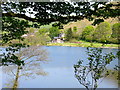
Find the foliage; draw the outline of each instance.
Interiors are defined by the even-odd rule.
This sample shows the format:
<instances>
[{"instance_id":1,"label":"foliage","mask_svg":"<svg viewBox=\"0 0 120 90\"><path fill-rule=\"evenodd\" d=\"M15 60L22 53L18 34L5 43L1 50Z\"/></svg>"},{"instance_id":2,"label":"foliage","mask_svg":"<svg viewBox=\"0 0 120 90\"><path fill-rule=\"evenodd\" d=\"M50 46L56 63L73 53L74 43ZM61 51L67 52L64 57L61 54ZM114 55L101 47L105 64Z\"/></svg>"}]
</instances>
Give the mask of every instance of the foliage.
<instances>
[{"instance_id":1,"label":"foliage","mask_svg":"<svg viewBox=\"0 0 120 90\"><path fill-rule=\"evenodd\" d=\"M28 33L34 33L35 31L35 29L33 28L29 28Z\"/></svg>"},{"instance_id":2,"label":"foliage","mask_svg":"<svg viewBox=\"0 0 120 90\"><path fill-rule=\"evenodd\" d=\"M60 31L58 27L53 27L49 29L49 36L52 40L54 37L58 37L60 33Z\"/></svg>"},{"instance_id":3,"label":"foliage","mask_svg":"<svg viewBox=\"0 0 120 90\"><path fill-rule=\"evenodd\" d=\"M16 57L15 52L19 51L21 48L26 47L28 46L23 43L20 43L21 40L22 42L24 38L22 37L20 37L26 33L28 32L24 30L28 27L29 27L28 22L23 20L21 20L11 17L2 17L2 23L3 21L2 26L2 31L7 33L2 33L2 44L8 44L9 46L10 47L6 48L6 52L8 53L5 53L1 54L1 58L2 64L3 65L13 64L11 63L19 65L24 64L24 62L19 60L17 56ZM17 40L20 42L16 43L12 43L13 40Z\"/></svg>"},{"instance_id":4,"label":"foliage","mask_svg":"<svg viewBox=\"0 0 120 90\"><path fill-rule=\"evenodd\" d=\"M81 64L83 64L83 60L79 60L77 64L75 65L74 66L75 72L75 76L78 80L80 84L81 84L85 87L86 87L87 90L91 90L89 89L93 88L93 90L96 90L99 84L97 83L109 75L109 72L106 67L107 67L107 64L108 66L111 62L112 61L115 59L115 55L111 53L105 54L103 57L102 53L102 49L94 48L95 49L91 48L87 48L88 60L88 64L85 66Z\"/></svg>"},{"instance_id":5,"label":"foliage","mask_svg":"<svg viewBox=\"0 0 120 90\"><path fill-rule=\"evenodd\" d=\"M82 39L89 40L91 41L93 37L94 27L92 26L86 26L83 31L82 34Z\"/></svg>"},{"instance_id":6,"label":"foliage","mask_svg":"<svg viewBox=\"0 0 120 90\"><path fill-rule=\"evenodd\" d=\"M73 38L69 40L69 43L77 43L75 42L79 41L74 38Z\"/></svg>"},{"instance_id":7,"label":"foliage","mask_svg":"<svg viewBox=\"0 0 120 90\"><path fill-rule=\"evenodd\" d=\"M39 34L42 35L48 34L48 29L44 28L40 28L42 29L39 29Z\"/></svg>"},{"instance_id":8,"label":"foliage","mask_svg":"<svg viewBox=\"0 0 120 90\"><path fill-rule=\"evenodd\" d=\"M16 19L12 17L2 17L2 23L3 21L2 26L2 31L7 32L9 33L5 33L2 35L3 43L10 43L10 41L14 39L23 40L23 39L24 38L20 37L26 33L28 32L24 30L27 28L25 27L29 27L28 22L23 20Z\"/></svg>"},{"instance_id":9,"label":"foliage","mask_svg":"<svg viewBox=\"0 0 120 90\"><path fill-rule=\"evenodd\" d=\"M93 40L97 40L96 41L105 43L110 39L112 32L112 30L110 24L107 22L103 22L101 23L96 27L93 38L95 39Z\"/></svg>"},{"instance_id":10,"label":"foliage","mask_svg":"<svg viewBox=\"0 0 120 90\"><path fill-rule=\"evenodd\" d=\"M112 37L115 38L119 38L120 36L119 37L120 29L120 23L115 23L112 27Z\"/></svg>"},{"instance_id":11,"label":"foliage","mask_svg":"<svg viewBox=\"0 0 120 90\"><path fill-rule=\"evenodd\" d=\"M48 24L52 22L58 21L65 24L71 21L75 21L80 20L84 18L86 18L90 20L92 20L96 19L97 16L98 18L99 19L95 21L97 21L96 24L99 23L100 23L100 18L103 17L103 19L111 17L115 17L119 16L119 13L120 11L118 7L119 6L119 2L115 3L101 2L95 2L91 4L90 2L72 2L74 3L66 2L17 2L19 3L12 2L8 3L4 2L2 4L3 16L9 16L14 17L23 18L27 20L29 20L33 22L39 22L41 26L42 25ZM29 14L34 14L35 18L32 18L25 15L26 11ZM26 8L31 8L33 9L26 10ZM75 16L72 16L73 13L75 13ZM38 12L39 13L34 13L34 12ZM99 6L100 4L101 6L101 7ZM3 12L5 11L6 13ZM115 7L117 8L114 8Z\"/></svg>"},{"instance_id":12,"label":"foliage","mask_svg":"<svg viewBox=\"0 0 120 90\"><path fill-rule=\"evenodd\" d=\"M73 36L73 33L71 28L70 27L67 31L65 36L66 40L67 41L71 40Z\"/></svg>"},{"instance_id":13,"label":"foliage","mask_svg":"<svg viewBox=\"0 0 120 90\"><path fill-rule=\"evenodd\" d=\"M44 76L48 74L41 68L41 63L43 62L47 62L48 60L48 52L47 54L46 50L39 46L29 46L31 47L21 49L20 52L16 53L16 55L19 59L20 60L25 62L25 65L23 66L11 65L7 67L3 67L3 72L8 74L9 75L9 79L11 78L12 80L12 82L7 81L8 85L9 84L11 85L7 87L11 88L18 88L19 84L18 85L20 78L21 78L25 77L26 79L29 78L35 78L36 75L42 75ZM10 77L11 75L12 77Z\"/></svg>"},{"instance_id":14,"label":"foliage","mask_svg":"<svg viewBox=\"0 0 120 90\"><path fill-rule=\"evenodd\" d=\"M108 39L110 40L106 41L109 43L118 44L118 46L120 42L119 42L118 38L114 38L112 37Z\"/></svg>"},{"instance_id":15,"label":"foliage","mask_svg":"<svg viewBox=\"0 0 120 90\"><path fill-rule=\"evenodd\" d=\"M73 35L72 34L73 39L74 39L78 40L79 38L79 33L76 26L74 26L72 31Z\"/></svg>"},{"instance_id":16,"label":"foliage","mask_svg":"<svg viewBox=\"0 0 120 90\"><path fill-rule=\"evenodd\" d=\"M51 40L49 36L45 34L39 34L39 32L35 32L37 33L34 33L32 36L31 33L27 34L27 37L25 37L24 41L22 41L30 45L46 45L48 41L50 41Z\"/></svg>"},{"instance_id":17,"label":"foliage","mask_svg":"<svg viewBox=\"0 0 120 90\"><path fill-rule=\"evenodd\" d=\"M75 25L73 28L73 32L77 32L77 27Z\"/></svg>"},{"instance_id":18,"label":"foliage","mask_svg":"<svg viewBox=\"0 0 120 90\"><path fill-rule=\"evenodd\" d=\"M62 23L58 22L56 22L51 25L54 27L58 27L59 29L63 29L63 27Z\"/></svg>"},{"instance_id":19,"label":"foliage","mask_svg":"<svg viewBox=\"0 0 120 90\"><path fill-rule=\"evenodd\" d=\"M83 31L81 37L81 39L88 41L94 41L102 43L113 43L117 44L120 42L118 41L119 35L119 23L114 24L111 29L111 24L107 22L102 22L104 23L100 23L94 30L94 27L92 26L86 26Z\"/></svg>"}]
</instances>

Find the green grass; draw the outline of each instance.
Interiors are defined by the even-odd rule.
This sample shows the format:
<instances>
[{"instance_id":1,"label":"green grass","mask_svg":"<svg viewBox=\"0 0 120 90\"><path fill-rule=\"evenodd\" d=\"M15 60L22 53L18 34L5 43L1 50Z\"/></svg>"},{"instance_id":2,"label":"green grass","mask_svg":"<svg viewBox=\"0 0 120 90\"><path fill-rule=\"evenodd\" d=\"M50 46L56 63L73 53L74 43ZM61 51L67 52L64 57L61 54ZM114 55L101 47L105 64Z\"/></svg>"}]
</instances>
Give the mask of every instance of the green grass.
<instances>
[{"instance_id":1,"label":"green grass","mask_svg":"<svg viewBox=\"0 0 120 90\"><path fill-rule=\"evenodd\" d=\"M97 43L93 42L91 47L91 43L89 42L84 41L82 40L77 41L80 43L72 43L68 42L60 43L47 43L47 46L65 46L78 47L90 47L103 48L118 48L118 44L105 44L106 45L102 46L104 44L101 43ZM0 44L2 42L0 39ZM27 42L27 44L28 44L28 43ZM30 43L29 42L29 44L30 44Z\"/></svg>"},{"instance_id":2,"label":"green grass","mask_svg":"<svg viewBox=\"0 0 120 90\"><path fill-rule=\"evenodd\" d=\"M89 47L90 45L90 47L103 48L118 48L118 44L105 44L104 47L102 43L94 43L93 41L92 46L90 42L86 42L86 41L81 40L77 42L81 42L79 43L72 43L68 42L62 43L48 43L47 46L67 46L80 47Z\"/></svg>"}]
</instances>

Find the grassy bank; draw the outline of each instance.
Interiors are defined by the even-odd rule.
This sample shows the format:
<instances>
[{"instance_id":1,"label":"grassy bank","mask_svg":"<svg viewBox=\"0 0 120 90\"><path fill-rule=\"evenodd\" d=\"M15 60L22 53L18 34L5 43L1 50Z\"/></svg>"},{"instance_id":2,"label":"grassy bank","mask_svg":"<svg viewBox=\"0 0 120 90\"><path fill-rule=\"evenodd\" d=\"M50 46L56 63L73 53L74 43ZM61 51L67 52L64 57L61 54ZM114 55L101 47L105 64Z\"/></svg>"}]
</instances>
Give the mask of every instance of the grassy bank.
<instances>
[{"instance_id":1,"label":"grassy bank","mask_svg":"<svg viewBox=\"0 0 120 90\"><path fill-rule=\"evenodd\" d=\"M47 43L47 46L65 46L78 47L89 47L90 45L90 47L103 48L116 48L117 49L118 48L118 44L105 44L104 47L102 43L97 43L93 42L92 45L90 42L86 42L86 41L81 40L73 43L68 42L60 43ZM30 42L29 45L31 45ZM1 44L1 39L0 42ZM6 44L5 46L7 46ZM39 44L39 43L38 42L38 44Z\"/></svg>"},{"instance_id":2,"label":"grassy bank","mask_svg":"<svg viewBox=\"0 0 120 90\"><path fill-rule=\"evenodd\" d=\"M97 43L93 42L92 44L89 42L84 41L80 40L80 41L72 43L68 42L60 43L48 43L47 46L67 46L80 47L89 47L90 45L90 47L103 48L118 48L118 44L107 44L103 45L102 43Z\"/></svg>"}]
</instances>

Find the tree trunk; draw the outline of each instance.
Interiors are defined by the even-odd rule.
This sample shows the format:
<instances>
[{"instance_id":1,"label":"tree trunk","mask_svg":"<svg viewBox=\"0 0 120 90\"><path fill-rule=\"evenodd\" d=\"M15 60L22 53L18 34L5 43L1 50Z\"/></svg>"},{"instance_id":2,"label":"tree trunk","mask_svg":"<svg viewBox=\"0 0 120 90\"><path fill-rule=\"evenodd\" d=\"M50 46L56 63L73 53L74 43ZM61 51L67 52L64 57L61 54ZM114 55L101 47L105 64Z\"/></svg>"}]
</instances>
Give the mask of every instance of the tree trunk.
<instances>
[{"instance_id":1,"label":"tree trunk","mask_svg":"<svg viewBox=\"0 0 120 90\"><path fill-rule=\"evenodd\" d=\"M13 87L13 90L17 90L18 84L19 74L20 70L20 66L18 66L16 75Z\"/></svg>"}]
</instances>

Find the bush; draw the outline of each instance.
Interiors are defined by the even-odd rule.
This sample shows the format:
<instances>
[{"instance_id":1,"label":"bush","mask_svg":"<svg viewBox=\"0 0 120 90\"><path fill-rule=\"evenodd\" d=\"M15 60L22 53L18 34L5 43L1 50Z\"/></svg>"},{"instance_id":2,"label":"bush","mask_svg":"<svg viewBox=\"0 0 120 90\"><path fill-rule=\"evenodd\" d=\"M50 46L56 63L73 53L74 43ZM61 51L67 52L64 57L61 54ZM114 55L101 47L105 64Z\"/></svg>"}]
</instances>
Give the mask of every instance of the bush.
<instances>
[{"instance_id":1,"label":"bush","mask_svg":"<svg viewBox=\"0 0 120 90\"><path fill-rule=\"evenodd\" d=\"M35 29L36 28L29 28L29 33L34 33Z\"/></svg>"},{"instance_id":2,"label":"bush","mask_svg":"<svg viewBox=\"0 0 120 90\"><path fill-rule=\"evenodd\" d=\"M49 29L49 36L52 40L54 37L58 37L60 33L60 31L58 27L53 27Z\"/></svg>"},{"instance_id":3,"label":"bush","mask_svg":"<svg viewBox=\"0 0 120 90\"><path fill-rule=\"evenodd\" d=\"M115 23L112 27L112 37L114 38L118 38L120 36L118 36L120 33L120 23Z\"/></svg>"},{"instance_id":4,"label":"bush","mask_svg":"<svg viewBox=\"0 0 120 90\"><path fill-rule=\"evenodd\" d=\"M83 31L82 34L82 39L84 39L88 41L91 41L93 37L94 27L92 26L86 26Z\"/></svg>"},{"instance_id":5,"label":"bush","mask_svg":"<svg viewBox=\"0 0 120 90\"><path fill-rule=\"evenodd\" d=\"M96 27L93 38L95 38L93 39L99 42L106 43L108 39L109 40L110 39L112 32L112 30L110 24L107 22L103 22L101 23Z\"/></svg>"},{"instance_id":6,"label":"bush","mask_svg":"<svg viewBox=\"0 0 120 90\"><path fill-rule=\"evenodd\" d=\"M51 40L49 36L47 35L40 35L39 33L35 33L33 36L29 35L25 38L24 42L27 43L31 45L46 45L48 41L50 41Z\"/></svg>"},{"instance_id":7,"label":"bush","mask_svg":"<svg viewBox=\"0 0 120 90\"><path fill-rule=\"evenodd\" d=\"M73 43L77 42L77 40L76 39L72 39L68 42Z\"/></svg>"},{"instance_id":8,"label":"bush","mask_svg":"<svg viewBox=\"0 0 120 90\"><path fill-rule=\"evenodd\" d=\"M39 34L42 35L44 35L49 31L45 28L43 28L39 30Z\"/></svg>"},{"instance_id":9,"label":"bush","mask_svg":"<svg viewBox=\"0 0 120 90\"><path fill-rule=\"evenodd\" d=\"M119 44L118 39L119 38L112 38L112 37L107 41L110 43Z\"/></svg>"},{"instance_id":10,"label":"bush","mask_svg":"<svg viewBox=\"0 0 120 90\"><path fill-rule=\"evenodd\" d=\"M71 28L69 28L66 33L65 35L66 41L70 41L73 37L73 33Z\"/></svg>"}]
</instances>

